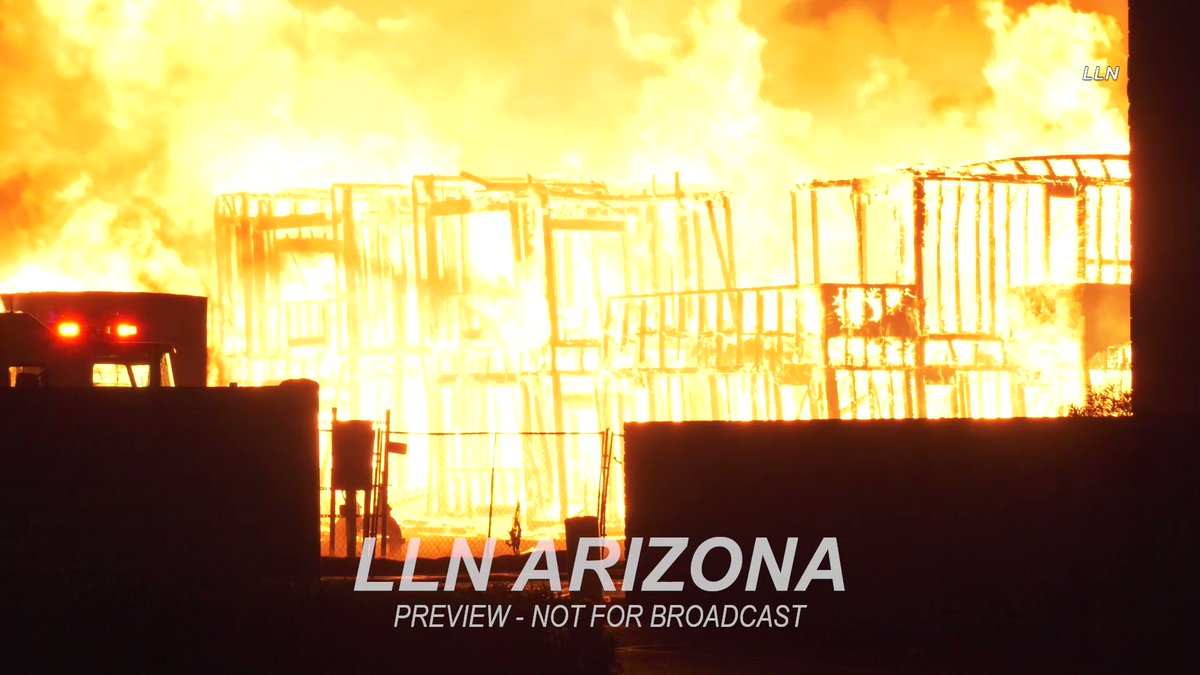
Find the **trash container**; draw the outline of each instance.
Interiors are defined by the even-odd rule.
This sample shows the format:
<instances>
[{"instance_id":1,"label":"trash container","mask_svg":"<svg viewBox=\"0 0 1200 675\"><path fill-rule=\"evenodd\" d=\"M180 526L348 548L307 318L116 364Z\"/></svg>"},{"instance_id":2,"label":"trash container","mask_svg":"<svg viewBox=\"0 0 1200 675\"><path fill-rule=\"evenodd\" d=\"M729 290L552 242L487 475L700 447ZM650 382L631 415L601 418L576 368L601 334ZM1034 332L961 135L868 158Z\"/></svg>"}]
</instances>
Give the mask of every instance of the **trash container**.
<instances>
[{"instance_id":1,"label":"trash container","mask_svg":"<svg viewBox=\"0 0 1200 675\"><path fill-rule=\"evenodd\" d=\"M582 516L568 519L564 522L566 535L567 559L567 582L569 583L571 571L573 569L581 538L599 538L599 531L598 518L593 516ZM572 592L572 596L598 601L603 599L603 588L598 576L593 573L586 573L579 591ZM589 559L598 560L603 557L604 550L600 548L592 548L589 552Z\"/></svg>"}]
</instances>

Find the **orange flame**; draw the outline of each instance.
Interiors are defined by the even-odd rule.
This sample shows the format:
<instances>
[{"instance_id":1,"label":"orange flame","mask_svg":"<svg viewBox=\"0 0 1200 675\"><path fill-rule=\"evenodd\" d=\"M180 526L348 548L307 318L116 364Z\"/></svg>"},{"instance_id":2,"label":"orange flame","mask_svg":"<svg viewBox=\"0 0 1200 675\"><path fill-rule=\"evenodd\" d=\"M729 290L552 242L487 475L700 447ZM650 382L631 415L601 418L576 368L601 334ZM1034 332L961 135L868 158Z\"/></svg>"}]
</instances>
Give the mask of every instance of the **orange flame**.
<instances>
[{"instance_id":1,"label":"orange flame","mask_svg":"<svg viewBox=\"0 0 1200 675\"><path fill-rule=\"evenodd\" d=\"M1085 64L1124 65L1124 3L1092 0L1087 12L1064 3L933 3L916 0L790 3L703 1L543 3L533 0L488 7L451 2L408 3L259 0L254 2L18 0L7 4L1 33L0 214L6 222L4 249L18 252L0 263L4 290L109 288L205 292L209 283L207 195L234 190L262 191L331 181L404 182L414 173L449 171L568 173L642 179L679 170L691 184L710 182L737 195L744 250L770 251L787 226L782 195L799 177L864 174L915 163L954 164L1010 155L1128 151L1123 83L1083 83L1077 75ZM776 283L788 268L784 260L748 267L746 283Z\"/></svg>"},{"instance_id":2,"label":"orange flame","mask_svg":"<svg viewBox=\"0 0 1200 675\"><path fill-rule=\"evenodd\" d=\"M687 186L732 192L738 286L792 285L790 190L807 179L875 175L910 165L956 165L1009 156L1129 152L1125 82L1126 3L1118 0L945 2L929 0L658 0L516 0L512 2L321 0L6 0L0 12L0 247L0 291L108 289L200 293L216 298L211 196L228 192L262 193L342 182L407 184L414 174L551 175L644 183L680 172ZM503 212L471 220L469 266L487 278L458 301L477 319L479 336L495 336L495 352L534 352L548 340L544 262L531 257L525 269L500 264L512 252ZM1078 327L1015 316L1012 324L1029 323L1022 358L1038 373L1056 373L1058 389L1078 390ZM282 297L312 302L305 320L323 321L342 288L321 263L296 255ZM725 384L732 419L758 416L760 382L741 373ZM869 362L890 357L882 347L845 343L839 356ZM515 427L521 401L496 398L480 405ZM310 345L297 349L296 364L337 364L337 356ZM1118 82L1082 82L1083 66L1121 67ZM1062 391L1049 391L1026 414L1061 414ZM627 391L626 419L651 417L642 393ZM579 311L563 318L572 330L593 331L601 317ZM424 421L432 402L415 395L404 401L409 420ZM805 303L792 320L819 331L821 308ZM377 391L359 403L374 415L394 403ZM958 404L946 395L929 403L929 416L949 414ZM520 458L529 448L473 448L472 453ZM1127 237L1095 257L1128 260ZM894 388L894 379L861 377L863 390ZM847 320L863 323L866 302L843 308ZM224 354L246 349L232 333L216 349ZM679 396L657 418L684 419ZM571 479L595 487L594 462ZM1128 283L1128 269L1114 266L1106 283ZM438 356L458 348L447 341L421 347ZM893 243L875 241L870 255L886 259ZM775 399L770 408L801 409L801 401ZM341 364L315 374L340 383ZM988 416L1017 413L993 400ZM680 253L666 244L656 254L671 260ZM426 461L417 441L408 462ZM531 400L546 393L531 385L522 395ZM853 225L830 238L851 240ZM427 475L416 463L406 481ZM267 378L247 371L246 384ZM661 223L678 217L661 209Z\"/></svg>"}]
</instances>

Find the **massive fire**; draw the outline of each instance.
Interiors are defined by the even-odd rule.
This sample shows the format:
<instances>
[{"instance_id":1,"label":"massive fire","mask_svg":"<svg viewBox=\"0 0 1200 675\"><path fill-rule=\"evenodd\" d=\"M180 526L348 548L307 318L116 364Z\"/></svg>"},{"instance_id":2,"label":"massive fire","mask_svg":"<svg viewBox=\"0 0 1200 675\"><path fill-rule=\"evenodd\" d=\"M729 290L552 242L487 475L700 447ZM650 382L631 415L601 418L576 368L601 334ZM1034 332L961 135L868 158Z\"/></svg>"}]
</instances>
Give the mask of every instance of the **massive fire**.
<instances>
[{"instance_id":1,"label":"massive fire","mask_svg":"<svg viewBox=\"0 0 1200 675\"><path fill-rule=\"evenodd\" d=\"M1125 83L1083 81L1085 66L1125 67L1125 5L1117 1L944 3L930 0L624 2L413 3L300 1L4 0L0 5L0 236L0 290L159 290L211 297L212 384L261 384L298 376L318 379L328 415L390 420L411 450L394 464L393 509L409 521L479 523L518 508L535 525L590 511L608 485L610 527L622 523L608 430L645 420L1055 416L1099 386L1129 386L1128 289L1131 272Z\"/></svg>"}]
</instances>

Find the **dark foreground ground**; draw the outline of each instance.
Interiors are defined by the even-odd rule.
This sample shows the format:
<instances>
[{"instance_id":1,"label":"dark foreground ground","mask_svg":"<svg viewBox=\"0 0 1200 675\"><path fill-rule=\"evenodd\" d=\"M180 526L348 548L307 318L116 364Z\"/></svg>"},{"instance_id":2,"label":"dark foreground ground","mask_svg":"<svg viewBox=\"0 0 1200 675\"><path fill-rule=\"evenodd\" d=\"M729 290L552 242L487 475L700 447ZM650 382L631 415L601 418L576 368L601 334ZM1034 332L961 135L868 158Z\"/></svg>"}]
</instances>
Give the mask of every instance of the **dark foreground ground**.
<instances>
[{"instance_id":1,"label":"dark foreground ground","mask_svg":"<svg viewBox=\"0 0 1200 675\"><path fill-rule=\"evenodd\" d=\"M978 639L968 645L955 636L951 647L942 641L946 636L850 635L803 629L786 638L761 632L613 631L617 646L617 660L626 675L653 673L743 673L761 675L776 673L806 673L812 675L902 675L931 673L987 675L1009 673L1110 673L1139 672L1135 665L1104 661L1091 655L1087 649L1073 649L1073 655L1058 650L1062 646L1047 644L1032 652L1028 648L1006 649L994 639Z\"/></svg>"},{"instance_id":2,"label":"dark foreground ground","mask_svg":"<svg viewBox=\"0 0 1200 675\"><path fill-rule=\"evenodd\" d=\"M449 594L445 597L407 598L398 593L354 593L349 583L338 581L309 586L281 585L215 589L182 585L171 587L122 584L74 584L74 594L7 588L5 643L33 657L38 671L125 672L468 672L613 673L615 654L612 637L599 630L532 629L523 625L482 629L393 629L393 619L397 602L497 603L497 595ZM532 603L554 601L535 592L511 597L505 591L503 600L528 615Z\"/></svg>"},{"instance_id":3,"label":"dark foreground ground","mask_svg":"<svg viewBox=\"0 0 1200 675\"><path fill-rule=\"evenodd\" d=\"M535 604L581 602L535 590L517 594L502 588L484 593L355 593L350 580L336 579L309 586L289 584L212 588L182 584L85 583L77 579L56 592L37 584L5 589L6 644L36 658L39 671L85 670L89 672L329 672L722 673L904 674L913 673L1100 673L1139 672L1134 661L1116 659L1097 642L1063 641L1050 634L873 633L835 631L822 625L818 614L794 629L757 630L536 628L514 622L504 628L392 628L397 603L510 603L514 615L530 615Z\"/></svg>"},{"instance_id":4,"label":"dark foreground ground","mask_svg":"<svg viewBox=\"0 0 1200 675\"><path fill-rule=\"evenodd\" d=\"M1098 630L1089 632L1067 625L1058 630L1041 625L1012 626L985 630L942 626L920 630L860 626L856 628L837 627L818 603L809 606L796 628L725 629L633 627L561 630L552 641L558 647L581 650L578 661L557 657L554 651L538 652L545 661L529 665L553 670L567 663L568 672L681 673L766 673L797 672L817 675L943 673L1134 673L1152 662L1154 672L1172 672L1173 659L1150 644L1132 648L1131 636ZM567 595L556 598L544 590L519 595L507 591L527 559L528 555L496 557L490 577L499 589L485 596L484 602L514 602L516 614L536 603L559 602L565 604L622 604L672 602L670 598L629 599L622 592L606 593L601 601ZM356 560L324 558L322 566L326 587L348 589L358 565ZM421 559L416 569L419 580L443 580L447 560ZM397 580L403 566L399 561L374 561L371 578ZM478 632L444 629L444 640L473 650ZM431 594L385 594L394 602L445 602ZM677 602L719 606L730 599L718 596L684 599ZM454 596L459 602L480 602L481 595L461 592ZM614 580L619 584L624 576L623 562L610 568ZM559 551L559 568L570 569L567 552ZM778 601L758 599L759 605Z\"/></svg>"}]
</instances>

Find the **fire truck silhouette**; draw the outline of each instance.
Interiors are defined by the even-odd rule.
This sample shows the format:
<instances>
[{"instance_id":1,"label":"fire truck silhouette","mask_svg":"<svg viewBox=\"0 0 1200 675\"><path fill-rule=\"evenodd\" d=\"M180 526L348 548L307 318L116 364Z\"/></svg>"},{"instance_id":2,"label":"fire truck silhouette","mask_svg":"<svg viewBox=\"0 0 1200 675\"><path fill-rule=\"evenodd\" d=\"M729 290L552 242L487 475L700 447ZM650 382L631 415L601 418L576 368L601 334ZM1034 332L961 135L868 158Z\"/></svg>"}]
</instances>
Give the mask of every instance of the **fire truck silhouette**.
<instances>
[{"instance_id":1,"label":"fire truck silhouette","mask_svg":"<svg viewBox=\"0 0 1200 675\"><path fill-rule=\"evenodd\" d=\"M148 293L31 293L0 295L0 387L103 386L150 388L178 386L203 386L207 354L204 346L207 339L205 298ZM180 357L185 362L181 370L176 362Z\"/></svg>"}]
</instances>

